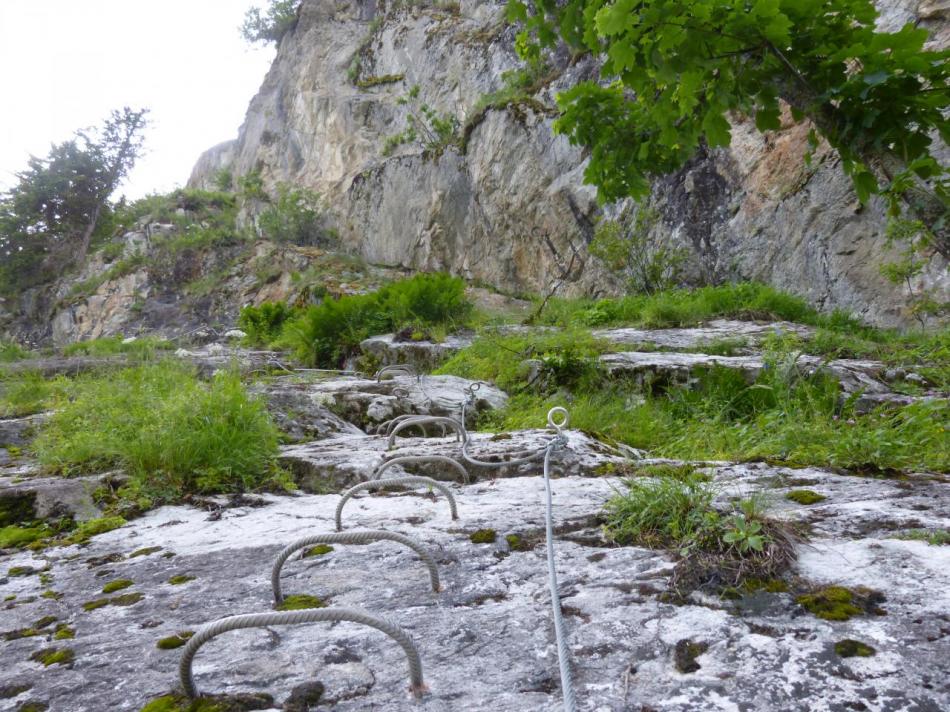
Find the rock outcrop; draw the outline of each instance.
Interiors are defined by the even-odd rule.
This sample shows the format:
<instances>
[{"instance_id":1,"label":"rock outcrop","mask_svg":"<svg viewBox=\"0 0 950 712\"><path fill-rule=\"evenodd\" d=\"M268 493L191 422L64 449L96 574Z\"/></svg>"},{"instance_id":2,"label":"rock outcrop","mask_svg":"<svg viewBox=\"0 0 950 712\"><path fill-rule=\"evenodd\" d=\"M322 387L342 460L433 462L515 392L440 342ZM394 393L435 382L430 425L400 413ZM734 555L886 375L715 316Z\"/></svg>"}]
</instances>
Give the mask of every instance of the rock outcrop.
<instances>
[{"instance_id":1,"label":"rock outcrop","mask_svg":"<svg viewBox=\"0 0 950 712\"><path fill-rule=\"evenodd\" d=\"M622 287L586 252L600 214L592 187L583 184L584 153L551 132L555 93L577 80L596 75L590 59L553 58L554 72L533 96L484 110L484 96L503 87L503 73L520 67L513 50L513 31L503 20L504 3L491 0L462 0L458 3L390 7L367 0L304 0L296 27L282 39L275 62L251 105L236 141L215 147L198 162L189 184L207 187L222 167L239 176L258 169L268 186L292 181L323 193L346 242L371 262L417 269L446 269L509 291L545 291L558 284L562 293L615 293ZM896 253L886 245L884 209L876 202L861 208L832 151L819 149L811 165L805 165L808 126L789 127L762 137L749 122L735 118L731 148L702 153L676 174L657 179L652 200L661 218L649 228L652 240L690 251L690 280L760 279L800 295L823 309L844 308L880 325L905 322L907 293L881 277L878 265ZM459 144L435 147L406 143L385 156L387 139L406 128L408 108L399 102L414 85L420 87L419 102L459 121ZM891 30L913 20L932 30L934 44L945 45L950 34L945 5L927 0L881 0L882 25ZM914 286L950 293L947 262L936 258Z\"/></svg>"}]
</instances>

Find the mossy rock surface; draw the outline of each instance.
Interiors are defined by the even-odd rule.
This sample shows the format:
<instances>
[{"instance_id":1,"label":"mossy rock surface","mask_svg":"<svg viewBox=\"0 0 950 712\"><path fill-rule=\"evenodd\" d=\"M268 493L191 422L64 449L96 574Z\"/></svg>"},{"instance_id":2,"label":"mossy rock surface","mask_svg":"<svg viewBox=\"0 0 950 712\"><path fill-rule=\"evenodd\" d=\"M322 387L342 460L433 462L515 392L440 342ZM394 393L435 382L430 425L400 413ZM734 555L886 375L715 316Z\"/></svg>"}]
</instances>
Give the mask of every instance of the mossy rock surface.
<instances>
[{"instance_id":1,"label":"mossy rock surface","mask_svg":"<svg viewBox=\"0 0 950 712\"><path fill-rule=\"evenodd\" d=\"M134 558L142 556L147 556L162 550L163 547L159 546L155 546L151 547L147 547L139 549L134 551L129 554L129 558Z\"/></svg>"},{"instance_id":2,"label":"mossy rock surface","mask_svg":"<svg viewBox=\"0 0 950 712\"><path fill-rule=\"evenodd\" d=\"M841 657L870 657L876 654L876 650L872 646L853 639L845 639L835 643L834 648L835 652Z\"/></svg>"},{"instance_id":3,"label":"mossy rock surface","mask_svg":"<svg viewBox=\"0 0 950 712\"><path fill-rule=\"evenodd\" d=\"M316 596L305 594L293 594L285 597L281 603L275 606L275 609L279 611L285 611L300 610L326 607L326 602Z\"/></svg>"},{"instance_id":4,"label":"mossy rock surface","mask_svg":"<svg viewBox=\"0 0 950 712\"><path fill-rule=\"evenodd\" d=\"M533 550L535 546L534 542L518 534L510 534L505 537L509 550L520 552L525 552Z\"/></svg>"},{"instance_id":5,"label":"mossy rock surface","mask_svg":"<svg viewBox=\"0 0 950 712\"><path fill-rule=\"evenodd\" d=\"M132 586L135 583L130 579L120 579L109 582L102 588L102 593L109 594Z\"/></svg>"},{"instance_id":6,"label":"mossy rock surface","mask_svg":"<svg viewBox=\"0 0 950 712\"><path fill-rule=\"evenodd\" d=\"M56 640L60 640L75 639L75 630L66 624L61 624L56 627L53 637Z\"/></svg>"},{"instance_id":7,"label":"mossy rock surface","mask_svg":"<svg viewBox=\"0 0 950 712\"><path fill-rule=\"evenodd\" d=\"M683 674L698 671L701 667L695 659L708 649L708 644L704 642L694 642L688 639L682 639L677 642L674 651L674 662L677 670Z\"/></svg>"},{"instance_id":8,"label":"mossy rock surface","mask_svg":"<svg viewBox=\"0 0 950 712\"><path fill-rule=\"evenodd\" d=\"M182 574L171 577L167 582L171 585L182 585L196 579L193 575Z\"/></svg>"},{"instance_id":9,"label":"mossy rock surface","mask_svg":"<svg viewBox=\"0 0 950 712\"><path fill-rule=\"evenodd\" d=\"M827 497L811 490L801 489L803 490L794 490L787 493L784 498L802 505L812 505L823 501L827 499Z\"/></svg>"},{"instance_id":10,"label":"mossy rock surface","mask_svg":"<svg viewBox=\"0 0 950 712\"><path fill-rule=\"evenodd\" d=\"M799 595L795 601L817 617L832 621L845 621L856 615L868 614L875 615L883 615L887 614L880 606L886 599L880 592L864 587L858 587L852 590L839 586L830 586L810 593Z\"/></svg>"},{"instance_id":11,"label":"mossy rock surface","mask_svg":"<svg viewBox=\"0 0 950 712\"><path fill-rule=\"evenodd\" d=\"M20 695L28 691L32 688L32 684L28 683L16 683L3 686L0 686L0 699L9 699Z\"/></svg>"},{"instance_id":12,"label":"mossy rock surface","mask_svg":"<svg viewBox=\"0 0 950 712\"><path fill-rule=\"evenodd\" d=\"M268 694L252 694L212 696L203 696L193 700L187 698L179 694L170 694L154 699L141 708L140 712L249 712L253 710L266 710L274 707L274 699Z\"/></svg>"},{"instance_id":13,"label":"mossy rock surface","mask_svg":"<svg viewBox=\"0 0 950 712\"><path fill-rule=\"evenodd\" d=\"M487 528L485 529L480 529L470 534L469 537L470 541L474 544L490 544L495 542L497 537L496 530Z\"/></svg>"},{"instance_id":14,"label":"mossy rock surface","mask_svg":"<svg viewBox=\"0 0 950 712\"><path fill-rule=\"evenodd\" d=\"M157 649L166 650L176 649L185 645L190 638L194 635L194 631L182 631L170 636L160 639L156 644Z\"/></svg>"},{"instance_id":15,"label":"mossy rock surface","mask_svg":"<svg viewBox=\"0 0 950 712\"><path fill-rule=\"evenodd\" d=\"M47 667L54 665L67 665L73 662L75 658L74 652L68 648L46 648L34 652L30 657L31 660L38 662Z\"/></svg>"},{"instance_id":16,"label":"mossy rock surface","mask_svg":"<svg viewBox=\"0 0 950 712\"><path fill-rule=\"evenodd\" d=\"M302 553L302 557L306 558L322 556L331 552L334 551L334 547L326 544L319 544L307 549Z\"/></svg>"}]
</instances>

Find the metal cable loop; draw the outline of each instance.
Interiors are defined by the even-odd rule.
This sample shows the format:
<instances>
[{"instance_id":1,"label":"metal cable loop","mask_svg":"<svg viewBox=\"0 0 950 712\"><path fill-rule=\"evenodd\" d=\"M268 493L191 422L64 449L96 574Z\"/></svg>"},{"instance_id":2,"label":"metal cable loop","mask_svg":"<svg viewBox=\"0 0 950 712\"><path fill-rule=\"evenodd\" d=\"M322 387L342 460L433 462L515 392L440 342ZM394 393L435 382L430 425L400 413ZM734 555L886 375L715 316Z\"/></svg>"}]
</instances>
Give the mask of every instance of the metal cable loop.
<instances>
[{"instance_id":1,"label":"metal cable loop","mask_svg":"<svg viewBox=\"0 0 950 712\"><path fill-rule=\"evenodd\" d=\"M413 426L429 424L448 426L456 432L456 439L464 442L466 434L464 427L455 418L440 416L418 416L412 419L406 419L402 421L394 427L389 435L388 442L388 448L391 449L394 445L397 434L403 430Z\"/></svg>"},{"instance_id":2,"label":"metal cable loop","mask_svg":"<svg viewBox=\"0 0 950 712\"><path fill-rule=\"evenodd\" d=\"M380 530L363 530L357 531L311 535L293 542L280 551L272 568L271 577L272 588L276 604L284 602L280 584L280 574L285 561L296 551L315 544L365 544L381 540L394 541L410 548L418 554L428 568L432 590L438 593L441 589L438 570L435 560L424 546L415 540L402 534Z\"/></svg>"},{"instance_id":3,"label":"metal cable loop","mask_svg":"<svg viewBox=\"0 0 950 712\"><path fill-rule=\"evenodd\" d=\"M440 455L422 455L420 456L402 456L393 458L385 461L380 465L369 479L374 480L381 479L383 472L393 466L398 465L431 462L436 462L448 465L456 470L461 476L463 483L469 484L469 476L463 465L455 459L451 457Z\"/></svg>"},{"instance_id":4,"label":"metal cable loop","mask_svg":"<svg viewBox=\"0 0 950 712\"><path fill-rule=\"evenodd\" d=\"M392 485L419 484L428 486L438 490L444 494L449 503L452 519L457 521L458 517L457 505L454 496L447 486L431 478L423 476L406 476L388 479L376 479L358 484L344 492L335 510L335 523L337 532L342 531L342 511L345 503L359 491L380 488Z\"/></svg>"},{"instance_id":5,"label":"metal cable loop","mask_svg":"<svg viewBox=\"0 0 950 712\"><path fill-rule=\"evenodd\" d=\"M358 609L340 608L326 608L294 611L248 614L226 617L202 626L184 647L179 666L180 680L186 695L193 699L199 696L192 674L193 659L202 645L220 634L234 630L279 625L290 625L303 623L349 621L372 627L384 633L393 639L403 648L408 660L410 680L410 690L415 698L420 698L426 689L423 677L422 665L417 649L409 635L398 626L387 620L373 616Z\"/></svg>"}]
</instances>

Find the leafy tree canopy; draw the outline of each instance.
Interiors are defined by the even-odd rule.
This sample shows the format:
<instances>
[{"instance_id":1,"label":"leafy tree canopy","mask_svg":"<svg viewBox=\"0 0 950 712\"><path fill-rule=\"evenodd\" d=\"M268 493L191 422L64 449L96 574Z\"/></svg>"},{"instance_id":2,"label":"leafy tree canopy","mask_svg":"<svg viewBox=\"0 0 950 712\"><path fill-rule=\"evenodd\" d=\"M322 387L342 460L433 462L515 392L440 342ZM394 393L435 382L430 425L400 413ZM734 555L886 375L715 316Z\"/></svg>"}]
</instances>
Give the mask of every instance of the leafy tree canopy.
<instances>
[{"instance_id":1,"label":"leafy tree canopy","mask_svg":"<svg viewBox=\"0 0 950 712\"><path fill-rule=\"evenodd\" d=\"M586 175L605 201L649 195L650 176L675 171L694 155L702 142L713 148L730 145L730 112L753 117L759 131L782 129L780 99L788 105L795 121L812 120L811 147L822 137L836 149L862 203L877 192L888 198L892 214L901 212L901 198L926 215L930 228L945 236L949 189L946 170L931 154L934 133L949 141L947 52L924 50L927 32L910 24L893 33L876 31L877 10L869 0L509 0L508 19L522 24L516 46L523 59L540 62L545 51L563 42L576 52L590 52L603 60L600 81L583 81L561 94L556 129L592 152Z\"/></svg>"},{"instance_id":2,"label":"leafy tree canopy","mask_svg":"<svg viewBox=\"0 0 950 712\"><path fill-rule=\"evenodd\" d=\"M35 282L46 256L59 255L67 261L80 262L85 256L102 217L110 208L109 198L141 154L147 110L126 108L114 111L99 128L81 130L64 143L53 145L45 158L31 156L26 169L16 174L17 185L0 195L0 277L3 287L8 288Z\"/></svg>"},{"instance_id":3,"label":"leafy tree canopy","mask_svg":"<svg viewBox=\"0 0 950 712\"><path fill-rule=\"evenodd\" d=\"M299 0L269 0L267 7L263 10L257 6L249 8L245 14L240 30L242 37L249 43L264 42L262 43L279 42L282 37L296 25Z\"/></svg>"}]
</instances>

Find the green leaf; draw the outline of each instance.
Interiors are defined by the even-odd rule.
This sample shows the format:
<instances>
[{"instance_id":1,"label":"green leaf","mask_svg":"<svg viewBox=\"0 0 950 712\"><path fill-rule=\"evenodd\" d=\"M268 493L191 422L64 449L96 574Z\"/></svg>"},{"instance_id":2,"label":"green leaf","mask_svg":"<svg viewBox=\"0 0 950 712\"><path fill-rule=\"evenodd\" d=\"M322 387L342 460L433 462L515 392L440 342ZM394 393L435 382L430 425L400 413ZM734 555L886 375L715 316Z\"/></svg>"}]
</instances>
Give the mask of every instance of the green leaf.
<instances>
[{"instance_id":1,"label":"green leaf","mask_svg":"<svg viewBox=\"0 0 950 712\"><path fill-rule=\"evenodd\" d=\"M731 140L731 126L721 113L715 110L710 110L705 116L702 123L702 127L705 134L707 143L711 147L725 147L729 145Z\"/></svg>"},{"instance_id":2,"label":"green leaf","mask_svg":"<svg viewBox=\"0 0 950 712\"><path fill-rule=\"evenodd\" d=\"M769 130L777 130L781 128L780 112L776 104L772 106L760 108L756 113L755 118L755 123L758 130L763 132Z\"/></svg>"},{"instance_id":3,"label":"green leaf","mask_svg":"<svg viewBox=\"0 0 950 712\"><path fill-rule=\"evenodd\" d=\"M874 175L865 170L859 170L852 175L852 181L859 200L862 204L866 203L869 199L871 194L878 192L879 188L878 183Z\"/></svg>"}]
</instances>

